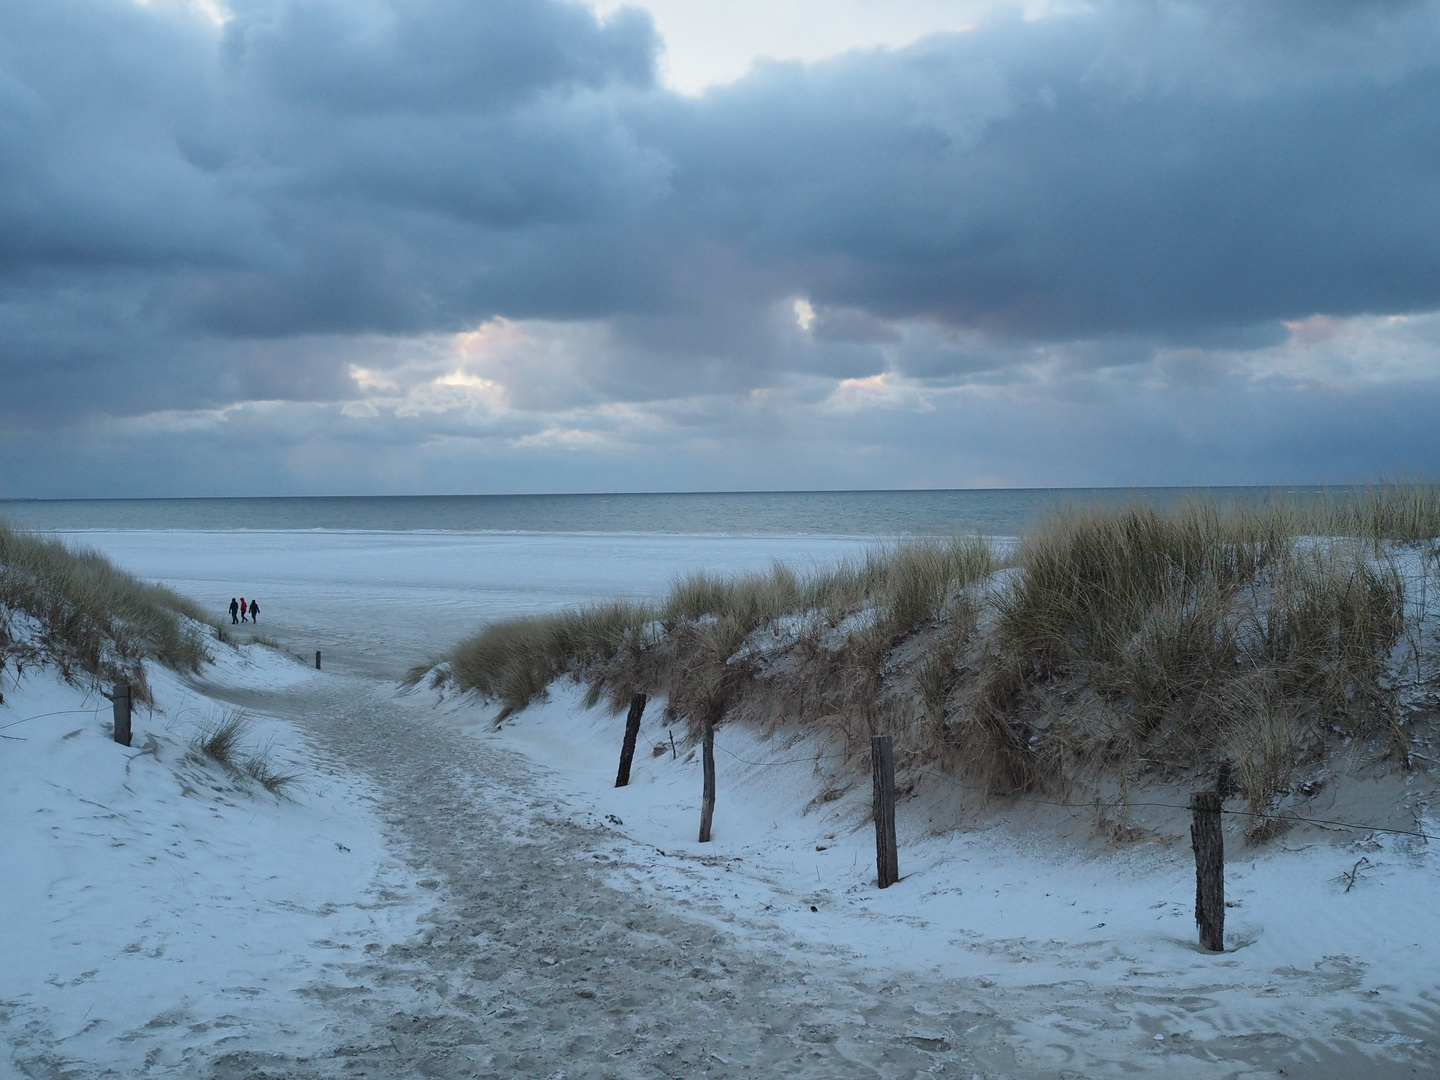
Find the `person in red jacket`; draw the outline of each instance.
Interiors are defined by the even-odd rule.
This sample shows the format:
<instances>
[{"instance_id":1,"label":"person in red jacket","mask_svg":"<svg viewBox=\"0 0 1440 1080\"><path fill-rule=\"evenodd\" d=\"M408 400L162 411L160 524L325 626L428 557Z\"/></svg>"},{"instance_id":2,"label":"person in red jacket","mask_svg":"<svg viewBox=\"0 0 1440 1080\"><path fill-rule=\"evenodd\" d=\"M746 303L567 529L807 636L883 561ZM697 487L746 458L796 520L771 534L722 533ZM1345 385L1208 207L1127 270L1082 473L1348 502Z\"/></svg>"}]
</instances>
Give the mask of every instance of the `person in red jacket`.
<instances>
[{"instance_id":1,"label":"person in red jacket","mask_svg":"<svg viewBox=\"0 0 1440 1080\"><path fill-rule=\"evenodd\" d=\"M248 608L246 599L242 596L239 601L240 618L242 623L247 622L247 614Z\"/></svg>"}]
</instances>

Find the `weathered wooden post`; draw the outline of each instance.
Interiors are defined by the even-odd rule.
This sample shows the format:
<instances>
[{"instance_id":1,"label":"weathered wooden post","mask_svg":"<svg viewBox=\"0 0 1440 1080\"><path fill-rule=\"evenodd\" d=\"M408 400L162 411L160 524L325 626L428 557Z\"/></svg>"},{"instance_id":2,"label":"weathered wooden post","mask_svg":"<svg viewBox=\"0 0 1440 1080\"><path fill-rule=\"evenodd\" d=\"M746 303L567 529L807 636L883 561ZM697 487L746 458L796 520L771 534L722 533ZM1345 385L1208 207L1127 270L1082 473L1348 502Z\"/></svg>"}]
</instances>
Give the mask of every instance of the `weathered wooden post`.
<instances>
[{"instance_id":1,"label":"weathered wooden post","mask_svg":"<svg viewBox=\"0 0 1440 1080\"><path fill-rule=\"evenodd\" d=\"M315 653L315 666L316 670L321 670L321 651L317 650Z\"/></svg>"},{"instance_id":2,"label":"weathered wooden post","mask_svg":"<svg viewBox=\"0 0 1440 1080\"><path fill-rule=\"evenodd\" d=\"M898 859L895 820L895 788L892 737L876 735L871 741L873 796L873 811L876 834L877 872L878 886L883 889L899 880Z\"/></svg>"},{"instance_id":3,"label":"weathered wooden post","mask_svg":"<svg viewBox=\"0 0 1440 1080\"><path fill-rule=\"evenodd\" d=\"M132 708L130 684L118 683L113 686L113 693L108 696L112 702L113 718L113 737L114 741L127 747L131 746L132 736L131 712Z\"/></svg>"},{"instance_id":4,"label":"weathered wooden post","mask_svg":"<svg viewBox=\"0 0 1440 1080\"><path fill-rule=\"evenodd\" d=\"M632 696L627 716L626 727L615 787L620 788L628 785L642 715L648 698L644 693L637 693Z\"/></svg>"},{"instance_id":5,"label":"weathered wooden post","mask_svg":"<svg viewBox=\"0 0 1440 1080\"><path fill-rule=\"evenodd\" d=\"M714 727L718 707L713 706L706 709L704 721L702 750L703 778L702 810L699 837L699 842L710 842L712 822L716 795L714 753Z\"/></svg>"},{"instance_id":6,"label":"weathered wooden post","mask_svg":"<svg viewBox=\"0 0 1440 1080\"><path fill-rule=\"evenodd\" d=\"M1196 896L1195 917L1199 930L1199 940L1202 948L1216 952L1224 952L1224 868L1223 835L1221 820L1222 796L1218 791L1192 792L1190 803L1192 814L1191 839L1196 861Z\"/></svg>"}]
</instances>

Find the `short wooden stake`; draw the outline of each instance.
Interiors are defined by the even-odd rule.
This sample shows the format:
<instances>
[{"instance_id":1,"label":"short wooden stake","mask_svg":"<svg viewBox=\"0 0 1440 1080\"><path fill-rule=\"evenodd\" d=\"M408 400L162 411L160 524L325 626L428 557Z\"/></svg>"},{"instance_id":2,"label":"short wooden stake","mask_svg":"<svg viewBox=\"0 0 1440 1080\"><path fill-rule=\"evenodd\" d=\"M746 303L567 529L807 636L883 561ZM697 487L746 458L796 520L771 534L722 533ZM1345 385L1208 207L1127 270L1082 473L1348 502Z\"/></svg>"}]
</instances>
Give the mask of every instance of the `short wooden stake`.
<instances>
[{"instance_id":1,"label":"short wooden stake","mask_svg":"<svg viewBox=\"0 0 1440 1080\"><path fill-rule=\"evenodd\" d=\"M619 788L628 785L641 720L648 697L643 693L637 693L632 696L627 717L626 726L615 786Z\"/></svg>"},{"instance_id":2,"label":"short wooden stake","mask_svg":"<svg viewBox=\"0 0 1440 1080\"><path fill-rule=\"evenodd\" d=\"M710 842L713 815L716 793L714 755L714 725L716 709L707 709L704 722L702 750L702 758L704 778L703 783L702 808L699 836L699 842Z\"/></svg>"},{"instance_id":3,"label":"short wooden stake","mask_svg":"<svg viewBox=\"0 0 1440 1080\"><path fill-rule=\"evenodd\" d=\"M132 731L131 714L132 702L130 685L118 682L113 688L113 693L109 696L112 702L113 716L113 737L114 741L129 748L132 742Z\"/></svg>"},{"instance_id":4,"label":"short wooden stake","mask_svg":"<svg viewBox=\"0 0 1440 1080\"><path fill-rule=\"evenodd\" d=\"M871 740L873 795L873 810L876 834L877 872L878 885L883 890L899 880L895 816L895 786L892 737L876 735Z\"/></svg>"},{"instance_id":5,"label":"short wooden stake","mask_svg":"<svg viewBox=\"0 0 1440 1080\"><path fill-rule=\"evenodd\" d=\"M317 650L315 654L315 668L320 671L321 668L321 651Z\"/></svg>"},{"instance_id":6,"label":"short wooden stake","mask_svg":"<svg viewBox=\"0 0 1440 1080\"><path fill-rule=\"evenodd\" d=\"M1199 930L1199 940L1202 948L1215 952L1223 952L1225 908L1223 834L1221 822L1222 796L1217 790L1192 793L1190 803L1192 814L1191 838L1196 860L1196 896L1195 917Z\"/></svg>"}]
</instances>

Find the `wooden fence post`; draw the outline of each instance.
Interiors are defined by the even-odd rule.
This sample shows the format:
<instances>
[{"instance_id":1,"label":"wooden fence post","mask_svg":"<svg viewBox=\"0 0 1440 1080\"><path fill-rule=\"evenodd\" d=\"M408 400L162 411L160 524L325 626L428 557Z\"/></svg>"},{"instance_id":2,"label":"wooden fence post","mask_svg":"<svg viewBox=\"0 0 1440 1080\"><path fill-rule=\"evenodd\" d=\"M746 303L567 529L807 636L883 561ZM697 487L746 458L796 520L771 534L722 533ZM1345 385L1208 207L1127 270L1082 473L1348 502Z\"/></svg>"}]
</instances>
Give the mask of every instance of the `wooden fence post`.
<instances>
[{"instance_id":1,"label":"wooden fence post","mask_svg":"<svg viewBox=\"0 0 1440 1080\"><path fill-rule=\"evenodd\" d=\"M317 650L315 654L315 666L316 670L321 670L321 651Z\"/></svg>"},{"instance_id":2,"label":"wooden fence post","mask_svg":"<svg viewBox=\"0 0 1440 1080\"><path fill-rule=\"evenodd\" d=\"M703 732L702 759L704 778L703 783L702 810L699 837L699 842L710 842L712 822L716 795L714 753L714 730L716 714L719 710L715 705L706 709Z\"/></svg>"},{"instance_id":3,"label":"wooden fence post","mask_svg":"<svg viewBox=\"0 0 1440 1080\"><path fill-rule=\"evenodd\" d=\"M900 880L895 821L895 788L892 738L888 736L872 736L871 744L874 818L876 835L877 871L878 886L883 889Z\"/></svg>"},{"instance_id":4,"label":"wooden fence post","mask_svg":"<svg viewBox=\"0 0 1440 1080\"><path fill-rule=\"evenodd\" d=\"M643 693L637 693L632 696L627 717L626 727L615 787L620 788L628 785L634 753L642 716L648 697Z\"/></svg>"},{"instance_id":5,"label":"wooden fence post","mask_svg":"<svg viewBox=\"0 0 1440 1080\"><path fill-rule=\"evenodd\" d=\"M113 712L113 737L114 741L128 747L132 744L131 708L131 689L128 683L116 683L113 688L113 692L110 696Z\"/></svg>"},{"instance_id":6,"label":"wooden fence post","mask_svg":"<svg viewBox=\"0 0 1440 1080\"><path fill-rule=\"evenodd\" d=\"M1218 791L1192 792L1190 803L1192 814L1191 839L1196 861L1196 896L1195 917L1199 930L1199 940L1202 947L1212 952L1223 952L1225 908L1223 834L1221 822L1222 796Z\"/></svg>"}]
</instances>

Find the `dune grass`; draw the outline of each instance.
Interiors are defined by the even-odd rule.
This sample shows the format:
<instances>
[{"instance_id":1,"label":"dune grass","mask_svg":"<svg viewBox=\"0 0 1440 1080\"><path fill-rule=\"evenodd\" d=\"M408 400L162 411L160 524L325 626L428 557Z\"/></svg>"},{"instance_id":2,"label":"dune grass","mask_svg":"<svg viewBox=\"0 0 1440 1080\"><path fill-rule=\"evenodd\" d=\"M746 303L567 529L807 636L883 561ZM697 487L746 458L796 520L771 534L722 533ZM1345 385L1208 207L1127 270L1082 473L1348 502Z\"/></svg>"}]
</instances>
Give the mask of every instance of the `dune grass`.
<instances>
[{"instance_id":1,"label":"dune grass","mask_svg":"<svg viewBox=\"0 0 1440 1080\"><path fill-rule=\"evenodd\" d=\"M1004 552L979 537L903 542L804 576L781 563L760 574L687 576L657 604L617 603L494 624L455 648L443 662L411 673L500 702L500 719L522 709L558 677L574 677L618 708L634 690L667 694L673 716L696 725L705 714L760 723L827 726L862 754L872 732L892 732L903 762L940 763L998 792L1064 787L1080 777L1231 770L1256 812L1273 811L1301 763L1317 760L1337 738L1378 739L1404 762L1407 741L1396 699L1400 664L1418 679L1436 642L1416 629L1428 618L1440 536L1440 497L1432 485L1387 485L1348 495L1259 503L1191 502L1163 509L1145 504L1062 510L1043 520Z\"/></svg>"},{"instance_id":2,"label":"dune grass","mask_svg":"<svg viewBox=\"0 0 1440 1080\"><path fill-rule=\"evenodd\" d=\"M193 624L208 621L197 605L167 588L146 583L114 566L99 553L12 529L0 522L0 616L11 629L0 629L7 657L17 664L32 660L53 662L68 676L79 671L101 679L129 679L145 695L139 661L148 657L175 669L196 669L208 656L204 636ZM33 620L39 636L38 644L22 648L10 622L18 615Z\"/></svg>"},{"instance_id":3,"label":"dune grass","mask_svg":"<svg viewBox=\"0 0 1440 1080\"><path fill-rule=\"evenodd\" d=\"M1440 484L1418 483L1390 483L1373 485L1358 493L1330 496L1304 505L1297 515L1297 531L1309 534L1354 538L1379 543L1415 544L1434 541L1440 537Z\"/></svg>"},{"instance_id":4,"label":"dune grass","mask_svg":"<svg viewBox=\"0 0 1440 1080\"><path fill-rule=\"evenodd\" d=\"M249 727L249 721L242 710L234 709L203 723L192 740L192 748L202 755L228 768L238 768L240 761L240 747Z\"/></svg>"},{"instance_id":5,"label":"dune grass","mask_svg":"<svg viewBox=\"0 0 1440 1080\"><path fill-rule=\"evenodd\" d=\"M872 608L878 613L871 632L889 641L906 635L934 616L958 591L985 579L995 567L989 543L975 537L916 542L871 550L867 555L805 578L778 562L768 572L725 576L697 573L676 581L661 604L620 601L494 623L458 645L440 662L420 665L407 674L411 686L427 678L436 686L449 685L501 703L500 720L524 708L561 675L590 671L592 701L609 689L615 702L627 701L631 686L611 686L619 667L639 667L642 657L665 638L684 637L690 644L690 666L724 663L750 634L777 621L815 614L833 624L858 611Z\"/></svg>"},{"instance_id":6,"label":"dune grass","mask_svg":"<svg viewBox=\"0 0 1440 1080\"><path fill-rule=\"evenodd\" d=\"M544 694L547 687L560 676L581 666L609 659L629 649L638 649L652 614L646 605L617 602L574 609L553 615L515 619L493 624L455 647L440 666L425 664L411 670L408 677L411 685L429 676L433 686L449 683L501 703L500 719L504 719Z\"/></svg>"},{"instance_id":7,"label":"dune grass","mask_svg":"<svg viewBox=\"0 0 1440 1080\"><path fill-rule=\"evenodd\" d=\"M1019 572L1009 587L997 593L993 662L980 678L972 713L992 726L1018 726L1028 749L1009 779L1012 784L1031 783L1059 758L1104 763L1144 758L1175 764L1232 759L1253 806L1266 807L1284 785L1275 750L1281 729L1297 748L1324 727L1393 737L1402 756L1405 750L1384 676L1389 658L1405 627L1405 585L1393 561L1376 555L1363 539L1295 536L1297 517L1286 510L1191 504L1165 513L1143 506L1057 515L1024 539L1015 557ZM1044 704L1046 683L1090 690L1099 704L1081 717L1059 710L1038 737L1022 700L1031 689L1030 715Z\"/></svg>"},{"instance_id":8,"label":"dune grass","mask_svg":"<svg viewBox=\"0 0 1440 1080\"><path fill-rule=\"evenodd\" d=\"M301 780L300 774L284 771L275 763L272 748L268 745L249 747L253 730L253 719L243 709L232 708L224 710L201 723L190 741L191 749L198 755L215 762L234 775L256 783L279 798L290 798Z\"/></svg>"}]
</instances>

